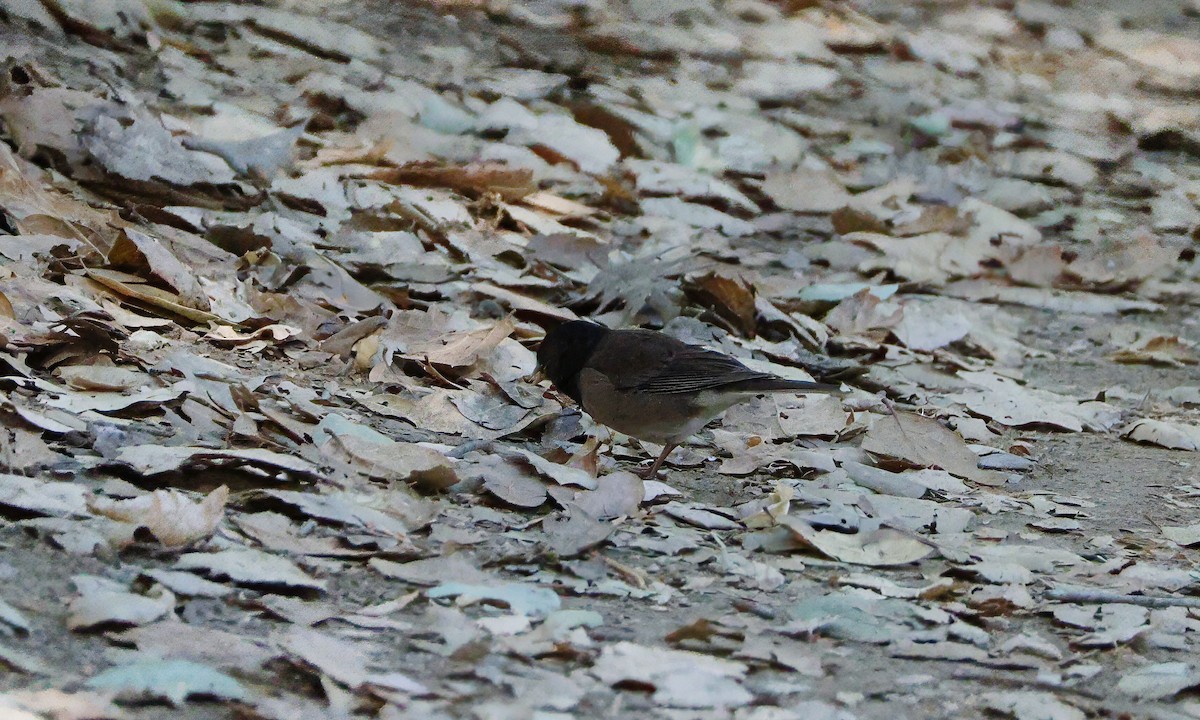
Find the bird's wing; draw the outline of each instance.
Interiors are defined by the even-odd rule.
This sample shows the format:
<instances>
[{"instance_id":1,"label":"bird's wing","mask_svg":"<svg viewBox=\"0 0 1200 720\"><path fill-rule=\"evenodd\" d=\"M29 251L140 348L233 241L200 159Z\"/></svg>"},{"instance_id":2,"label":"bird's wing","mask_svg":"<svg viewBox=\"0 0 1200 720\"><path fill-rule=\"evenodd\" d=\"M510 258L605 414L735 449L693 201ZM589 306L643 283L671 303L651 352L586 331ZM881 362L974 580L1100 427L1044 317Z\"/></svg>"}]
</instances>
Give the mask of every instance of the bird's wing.
<instances>
[{"instance_id":1,"label":"bird's wing","mask_svg":"<svg viewBox=\"0 0 1200 720\"><path fill-rule=\"evenodd\" d=\"M685 351L672 356L655 375L648 377L636 387L638 391L655 394L689 393L722 389L737 390L746 383L771 379L772 375L751 370L736 359L718 352L695 347L688 347Z\"/></svg>"},{"instance_id":2,"label":"bird's wing","mask_svg":"<svg viewBox=\"0 0 1200 720\"><path fill-rule=\"evenodd\" d=\"M742 384L781 379L769 374L753 371L734 358L718 352L687 344L659 333L637 330L611 332L589 361L589 366L605 374L618 389L651 394L678 394L720 389L740 390Z\"/></svg>"}]
</instances>

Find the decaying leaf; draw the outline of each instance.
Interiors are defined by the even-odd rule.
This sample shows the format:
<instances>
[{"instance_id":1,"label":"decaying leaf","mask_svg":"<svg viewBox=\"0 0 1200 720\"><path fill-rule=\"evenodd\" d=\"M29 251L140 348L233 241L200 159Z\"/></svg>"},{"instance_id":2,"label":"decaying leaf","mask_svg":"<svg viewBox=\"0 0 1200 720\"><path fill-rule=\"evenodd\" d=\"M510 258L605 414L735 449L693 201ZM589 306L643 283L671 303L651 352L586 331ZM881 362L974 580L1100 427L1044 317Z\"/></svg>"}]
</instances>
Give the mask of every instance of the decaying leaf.
<instances>
[{"instance_id":1,"label":"decaying leaf","mask_svg":"<svg viewBox=\"0 0 1200 720\"><path fill-rule=\"evenodd\" d=\"M548 538L548 544L555 553L563 557L573 557L593 548L603 542L612 534L614 527L610 524L600 521L578 505L571 503L565 503L565 511L561 514L543 520L542 527Z\"/></svg>"},{"instance_id":2,"label":"decaying leaf","mask_svg":"<svg viewBox=\"0 0 1200 720\"><path fill-rule=\"evenodd\" d=\"M1178 423L1144 418L1135 421L1122 431L1121 436L1132 441L1156 445L1172 449L1187 450L1200 450L1200 426L1190 424Z\"/></svg>"},{"instance_id":3,"label":"decaying leaf","mask_svg":"<svg viewBox=\"0 0 1200 720\"><path fill-rule=\"evenodd\" d=\"M85 718L96 718L106 720L121 720L127 716L123 710L113 703L113 692L103 692L84 691L66 692L54 689L24 690L0 694L0 708L14 714L14 720L27 720L18 713L27 712L29 720L46 717L55 720L85 720Z\"/></svg>"},{"instance_id":4,"label":"decaying leaf","mask_svg":"<svg viewBox=\"0 0 1200 720\"><path fill-rule=\"evenodd\" d=\"M385 480L407 482L426 491L442 490L457 482L457 475L453 466L443 454L415 443L403 443L384 438L367 437L351 434L337 435L330 445L344 453L364 475Z\"/></svg>"},{"instance_id":5,"label":"decaying leaf","mask_svg":"<svg viewBox=\"0 0 1200 720\"><path fill-rule=\"evenodd\" d=\"M227 578L236 584L254 587L280 587L302 591L322 591L325 587L325 581L313 578L285 558L273 554L251 549L232 549L209 553L186 553L175 562L175 567L182 570L201 571L217 578Z\"/></svg>"},{"instance_id":6,"label":"decaying leaf","mask_svg":"<svg viewBox=\"0 0 1200 720\"><path fill-rule=\"evenodd\" d=\"M992 473L978 468L978 459L958 434L943 425L935 419L912 413L897 413L874 421L863 442L863 449L875 454L904 460L919 466L941 469L964 478L987 480Z\"/></svg>"},{"instance_id":7,"label":"decaying leaf","mask_svg":"<svg viewBox=\"0 0 1200 720\"><path fill-rule=\"evenodd\" d=\"M200 664L183 660L155 661L140 661L114 667L90 678L85 684L89 688L114 692L118 697L131 700L160 699L165 700L175 706L180 706L190 696L206 696L226 700L242 700L249 694L240 683L231 677Z\"/></svg>"},{"instance_id":8,"label":"decaying leaf","mask_svg":"<svg viewBox=\"0 0 1200 720\"><path fill-rule=\"evenodd\" d=\"M148 495L121 501L98 497L90 499L88 506L92 511L113 519L138 525L149 530L154 537L167 547L180 547L211 535L222 519L229 494L228 486L221 485L198 503L176 490L157 490Z\"/></svg>"},{"instance_id":9,"label":"decaying leaf","mask_svg":"<svg viewBox=\"0 0 1200 720\"><path fill-rule=\"evenodd\" d=\"M192 468L231 466L247 466L273 472L284 471L308 476L319 475L317 467L303 459L263 449L227 449L219 450L197 447L179 447L155 445L136 445L120 448L116 458L117 462L128 465L141 474L150 476Z\"/></svg>"},{"instance_id":10,"label":"decaying leaf","mask_svg":"<svg viewBox=\"0 0 1200 720\"><path fill-rule=\"evenodd\" d=\"M1153 336L1140 341L1133 346L1113 353L1109 357L1116 362L1133 364L1138 363L1167 366L1194 365L1200 362L1200 356L1197 352L1194 344L1176 336Z\"/></svg>"},{"instance_id":11,"label":"decaying leaf","mask_svg":"<svg viewBox=\"0 0 1200 720\"><path fill-rule=\"evenodd\" d=\"M635 683L653 688L655 702L670 707L687 708L738 707L748 704L752 697L740 683L747 670L745 664L697 653L644 646L629 642L621 642L605 647L591 671L599 679L606 684Z\"/></svg>"},{"instance_id":12,"label":"decaying leaf","mask_svg":"<svg viewBox=\"0 0 1200 720\"><path fill-rule=\"evenodd\" d=\"M565 486L550 488L549 493L561 504L574 504L596 519L603 520L632 515L637 511L645 496L644 481L639 477L627 471L620 471L597 478L597 489L574 491Z\"/></svg>"},{"instance_id":13,"label":"decaying leaf","mask_svg":"<svg viewBox=\"0 0 1200 720\"><path fill-rule=\"evenodd\" d=\"M483 163L458 167L438 166L430 162L408 163L400 167L380 170L371 175L371 179L389 183L422 186L446 187L470 194L493 193L508 201L519 200L537 190L531 170L523 168L513 168L497 163Z\"/></svg>"},{"instance_id":14,"label":"decaying leaf","mask_svg":"<svg viewBox=\"0 0 1200 720\"><path fill-rule=\"evenodd\" d=\"M847 533L818 529L799 518L787 517L780 520L791 532L795 538L832 559L857 565L880 566L896 566L918 561L934 553L934 546L906 532L887 527L882 527L872 531L862 531L855 533Z\"/></svg>"},{"instance_id":15,"label":"decaying leaf","mask_svg":"<svg viewBox=\"0 0 1200 720\"><path fill-rule=\"evenodd\" d=\"M70 602L67 624L70 629L77 631L87 631L106 626L143 625L154 621L174 610L176 602L174 594L158 585L147 595L133 594L120 584L100 577L82 575L73 578L80 594Z\"/></svg>"},{"instance_id":16,"label":"decaying leaf","mask_svg":"<svg viewBox=\"0 0 1200 720\"><path fill-rule=\"evenodd\" d=\"M381 10L381 3L6 1L0 18L0 517L0 666L9 671L0 716L34 720L156 716L164 700L180 715L232 713L264 720L622 716L751 720L855 720L896 711L1051 720L1126 714L1196 716L1195 516L1200 491L1187 460L1199 446L1195 307L1200 301L1200 45L1190 34L1200 3L924 2L916 11L878 2L497 2L440 0ZM670 453L660 479L643 480L622 469L662 449L602 427L561 388L529 383L547 330L576 319L651 329L732 355L757 371L842 384L839 396L749 396Z\"/></svg>"},{"instance_id":17,"label":"decaying leaf","mask_svg":"<svg viewBox=\"0 0 1200 720\"><path fill-rule=\"evenodd\" d=\"M516 613L531 617L543 617L559 609L561 602L557 594L550 589L516 583L493 586L469 585L458 583L449 583L433 587L425 593L429 598L455 597L459 605L485 600L501 604Z\"/></svg>"}]
</instances>

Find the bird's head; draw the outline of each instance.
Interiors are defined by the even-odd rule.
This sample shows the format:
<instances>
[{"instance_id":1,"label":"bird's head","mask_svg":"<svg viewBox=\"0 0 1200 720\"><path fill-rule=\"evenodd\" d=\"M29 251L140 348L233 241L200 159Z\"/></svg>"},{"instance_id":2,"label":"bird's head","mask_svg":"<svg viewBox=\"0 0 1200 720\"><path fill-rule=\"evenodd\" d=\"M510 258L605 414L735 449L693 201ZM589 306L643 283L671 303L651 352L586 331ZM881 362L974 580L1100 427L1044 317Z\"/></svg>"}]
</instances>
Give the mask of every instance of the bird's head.
<instances>
[{"instance_id":1,"label":"bird's head","mask_svg":"<svg viewBox=\"0 0 1200 720\"><path fill-rule=\"evenodd\" d=\"M578 403L580 403L579 374L597 346L610 330L590 321L576 320L566 322L549 331L537 349L537 369L559 389Z\"/></svg>"}]
</instances>

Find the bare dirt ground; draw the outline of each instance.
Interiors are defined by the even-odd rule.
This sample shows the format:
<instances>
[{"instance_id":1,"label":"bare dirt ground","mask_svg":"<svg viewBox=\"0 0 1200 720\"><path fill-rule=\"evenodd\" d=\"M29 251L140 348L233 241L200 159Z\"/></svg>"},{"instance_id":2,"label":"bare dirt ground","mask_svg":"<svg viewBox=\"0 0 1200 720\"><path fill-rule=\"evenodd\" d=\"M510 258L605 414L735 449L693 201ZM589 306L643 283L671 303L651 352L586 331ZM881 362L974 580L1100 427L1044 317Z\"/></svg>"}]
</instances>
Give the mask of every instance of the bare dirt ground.
<instances>
[{"instance_id":1,"label":"bare dirt ground","mask_svg":"<svg viewBox=\"0 0 1200 720\"><path fill-rule=\"evenodd\" d=\"M43 718L734 718L738 720L1200 718L1200 526L1197 236L1200 231L1200 5L1183 3L600 2L284 3L0 3L0 342L4 467L0 496L0 720ZM847 382L845 398L751 402L674 454L659 484L626 473L658 450L599 429L553 392L524 383L543 329L572 316L657 327L778 371Z\"/></svg>"}]
</instances>

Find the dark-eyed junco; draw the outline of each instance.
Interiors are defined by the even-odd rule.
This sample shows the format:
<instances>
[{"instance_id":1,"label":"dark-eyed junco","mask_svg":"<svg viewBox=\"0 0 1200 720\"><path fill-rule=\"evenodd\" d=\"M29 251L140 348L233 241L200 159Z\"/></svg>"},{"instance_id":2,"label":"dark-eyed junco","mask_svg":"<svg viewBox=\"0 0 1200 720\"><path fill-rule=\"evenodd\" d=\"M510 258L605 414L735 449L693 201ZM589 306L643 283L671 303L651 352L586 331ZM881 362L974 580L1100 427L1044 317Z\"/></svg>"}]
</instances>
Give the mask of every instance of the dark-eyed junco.
<instances>
[{"instance_id":1,"label":"dark-eyed junco","mask_svg":"<svg viewBox=\"0 0 1200 720\"><path fill-rule=\"evenodd\" d=\"M635 438L665 446L645 476L652 479L666 457L678 445L734 404L764 393L777 392L806 393L838 392L838 386L812 382L790 380L750 369L731 356L682 342L659 332L640 329L611 330L589 321L569 321L549 331L537 351L538 369L596 421Z\"/></svg>"}]
</instances>

